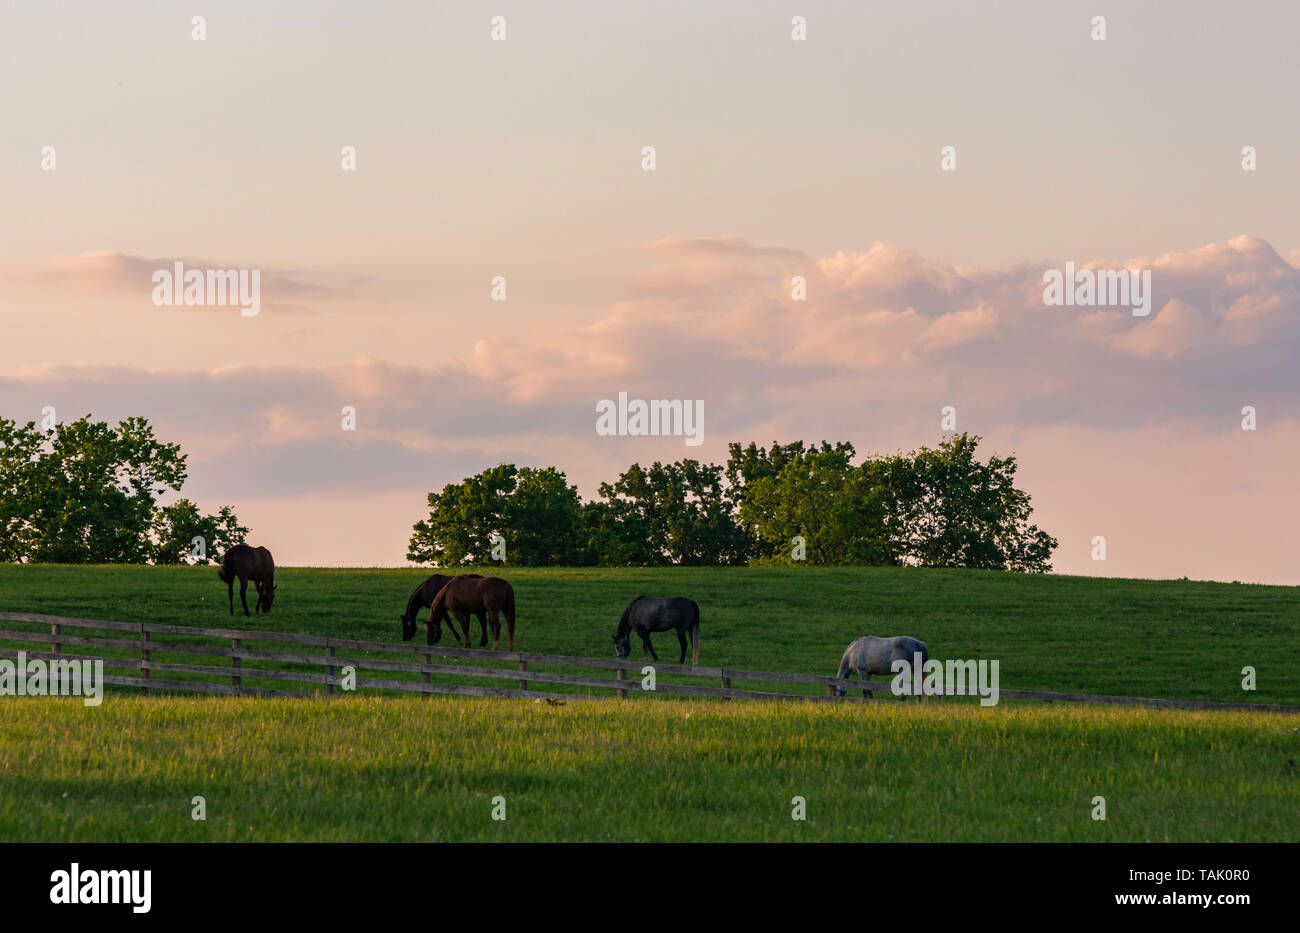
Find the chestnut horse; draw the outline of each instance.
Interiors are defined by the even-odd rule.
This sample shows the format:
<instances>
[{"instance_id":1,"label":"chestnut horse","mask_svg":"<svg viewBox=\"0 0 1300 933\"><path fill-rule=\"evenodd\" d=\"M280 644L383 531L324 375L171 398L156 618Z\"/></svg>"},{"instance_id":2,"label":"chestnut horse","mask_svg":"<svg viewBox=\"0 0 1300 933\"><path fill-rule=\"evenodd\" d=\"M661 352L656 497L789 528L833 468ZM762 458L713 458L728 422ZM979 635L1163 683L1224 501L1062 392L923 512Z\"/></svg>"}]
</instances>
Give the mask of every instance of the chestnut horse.
<instances>
[{"instance_id":1,"label":"chestnut horse","mask_svg":"<svg viewBox=\"0 0 1300 933\"><path fill-rule=\"evenodd\" d=\"M233 586L236 576L241 581L240 593L245 615L251 615L247 606L246 593L248 581L253 579L257 593L256 609L260 612L270 613L276 588L274 581L275 565L270 551L264 547L254 548L245 544L237 544L224 554L218 575L223 582L227 583L230 602L230 614L233 615Z\"/></svg>"},{"instance_id":2,"label":"chestnut horse","mask_svg":"<svg viewBox=\"0 0 1300 933\"><path fill-rule=\"evenodd\" d=\"M513 588L506 580L496 577L485 578L463 575L452 578L438 593L432 602L429 620L426 624L427 645L437 644L441 637L441 622L447 621L455 635L455 626L451 625L449 613L454 614L464 630L466 648L470 647L470 615L478 615L481 621L485 612L491 624L493 636L493 650L497 650L501 632L499 616L504 614L508 636L508 650L513 651L515 627L515 598ZM479 647L486 646L487 633L484 627Z\"/></svg>"},{"instance_id":3,"label":"chestnut horse","mask_svg":"<svg viewBox=\"0 0 1300 933\"><path fill-rule=\"evenodd\" d=\"M449 575L434 574L428 577L411 595L401 619L403 641L411 641L416 631L418 613L423 609L430 608L434 599L438 593L453 577ZM479 613L478 617L483 631L484 642L486 639L486 620L485 613ZM460 636L455 630L454 623L448 622L458 641ZM465 574L467 578L482 579L478 574Z\"/></svg>"}]
</instances>

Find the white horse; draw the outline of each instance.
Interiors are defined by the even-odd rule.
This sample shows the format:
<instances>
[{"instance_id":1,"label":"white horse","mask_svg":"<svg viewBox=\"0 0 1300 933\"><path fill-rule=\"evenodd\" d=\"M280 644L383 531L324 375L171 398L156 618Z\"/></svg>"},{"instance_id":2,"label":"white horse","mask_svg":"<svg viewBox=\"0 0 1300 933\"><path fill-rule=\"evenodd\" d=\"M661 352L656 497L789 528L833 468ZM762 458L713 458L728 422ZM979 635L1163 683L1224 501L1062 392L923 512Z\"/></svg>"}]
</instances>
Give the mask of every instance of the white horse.
<instances>
[{"instance_id":1,"label":"white horse","mask_svg":"<svg viewBox=\"0 0 1300 933\"><path fill-rule=\"evenodd\" d=\"M860 679L868 681L873 674L893 676L896 672L891 668L895 661L906 660L913 667L919 653L922 666L928 659L928 649L926 643L910 636L898 636L887 638L864 635L850 644L843 654L836 677L844 680L851 671L857 673ZM846 692L845 688L836 686L837 695L843 696ZM863 688L864 696L874 698L871 691ZM914 676L920 676L920 670L914 670Z\"/></svg>"}]
</instances>

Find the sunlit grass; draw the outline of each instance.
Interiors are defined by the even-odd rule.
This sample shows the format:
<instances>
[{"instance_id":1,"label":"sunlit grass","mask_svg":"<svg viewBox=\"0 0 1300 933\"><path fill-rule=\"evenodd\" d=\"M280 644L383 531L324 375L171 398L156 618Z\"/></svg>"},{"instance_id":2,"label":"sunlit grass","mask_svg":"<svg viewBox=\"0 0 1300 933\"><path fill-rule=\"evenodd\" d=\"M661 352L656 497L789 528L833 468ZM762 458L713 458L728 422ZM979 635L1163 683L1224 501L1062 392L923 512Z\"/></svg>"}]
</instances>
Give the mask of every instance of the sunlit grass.
<instances>
[{"instance_id":1,"label":"sunlit grass","mask_svg":"<svg viewBox=\"0 0 1300 933\"><path fill-rule=\"evenodd\" d=\"M1282 714L1161 711L1054 705L1016 708L890 703L857 706L681 701L654 703L548 703L468 698L366 698L287 700L112 696L98 709L65 699L0 700L0 840L1042 840L1294 840L1300 832L1300 779L1293 764L1300 745L1300 721ZM1106 797L1108 820L1090 817L1094 795ZM793 797L806 799L807 821L791 820ZM190 818L196 794L206 799L207 821ZM497 795L505 798L506 821L490 818Z\"/></svg>"}]
</instances>

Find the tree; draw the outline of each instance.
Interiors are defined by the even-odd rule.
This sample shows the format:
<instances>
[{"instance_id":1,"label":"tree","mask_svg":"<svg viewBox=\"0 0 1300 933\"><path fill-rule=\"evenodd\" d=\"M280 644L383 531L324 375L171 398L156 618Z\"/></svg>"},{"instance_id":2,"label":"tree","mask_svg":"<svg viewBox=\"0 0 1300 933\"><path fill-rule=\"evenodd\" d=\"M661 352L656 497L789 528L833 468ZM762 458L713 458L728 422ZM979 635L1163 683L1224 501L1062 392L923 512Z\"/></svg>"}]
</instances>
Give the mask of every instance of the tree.
<instances>
[{"instance_id":1,"label":"tree","mask_svg":"<svg viewBox=\"0 0 1300 933\"><path fill-rule=\"evenodd\" d=\"M482 564L491 560L494 540L498 535L506 542L506 563L518 565L576 564L583 553L583 513L576 487L568 485L564 474L551 467L539 469L502 464L428 495L429 518L415 523L407 554L409 560L443 566Z\"/></svg>"},{"instance_id":2,"label":"tree","mask_svg":"<svg viewBox=\"0 0 1300 933\"><path fill-rule=\"evenodd\" d=\"M667 464L656 462L647 470L635 463L612 484L602 483L598 494L608 507L603 515L613 517L623 543L621 554L641 540L647 541L643 553L651 564L743 564L749 555L748 541L738 523L723 485L723 467L687 459Z\"/></svg>"},{"instance_id":3,"label":"tree","mask_svg":"<svg viewBox=\"0 0 1300 933\"><path fill-rule=\"evenodd\" d=\"M818 564L897 564L886 535L882 490L876 484L872 461L855 468L850 450L824 447L820 450L811 449L787 460L778 474L761 476L748 483L740 509L741 519L763 545L763 563L797 564L793 546L795 535L804 538L804 560Z\"/></svg>"},{"instance_id":4,"label":"tree","mask_svg":"<svg viewBox=\"0 0 1300 933\"><path fill-rule=\"evenodd\" d=\"M735 442L728 444L729 455L726 470L728 485L728 501L741 518L748 556L772 555L772 542L764 540L763 533L753 524L757 514L751 509L747 514L743 507L750 488L763 479L775 480L792 461L810 452L839 453L850 459L856 454L852 444L840 441L833 445L823 440L819 446L798 441L783 445L773 440L770 451L751 442L746 448Z\"/></svg>"},{"instance_id":5,"label":"tree","mask_svg":"<svg viewBox=\"0 0 1300 933\"><path fill-rule=\"evenodd\" d=\"M933 449L923 447L908 454L882 458L878 466L890 549L907 562L924 566L965 567L1041 572L1051 570L1050 557L1059 542L1028 521L1032 511L1028 494L1015 487L1016 458L991 456L985 464L974 458L980 437L963 433Z\"/></svg>"},{"instance_id":6,"label":"tree","mask_svg":"<svg viewBox=\"0 0 1300 933\"><path fill-rule=\"evenodd\" d=\"M188 561L207 564L219 562L222 554L235 544L245 543L249 528L240 525L230 507L222 506L217 515L202 515L195 503L188 499L180 499L168 506L155 510L152 526L152 562L156 564L180 564ZM195 554L195 539L202 539L201 554Z\"/></svg>"},{"instance_id":7,"label":"tree","mask_svg":"<svg viewBox=\"0 0 1300 933\"><path fill-rule=\"evenodd\" d=\"M503 464L429 495L430 516L414 525L408 559L445 566L487 562L495 534L506 537L510 563L630 566L746 564L748 560L793 564L792 538L804 537L804 558L812 563L981 567L1025 571L1048 571L1056 540L1030 523L1029 495L1015 487L1016 459L993 457L983 464L974 457L979 438L962 434L932 450L869 458L856 467L851 443L773 444L770 449L732 443L726 468L689 459L643 467L635 462L612 483L601 483L597 499L583 503L562 472Z\"/></svg>"},{"instance_id":8,"label":"tree","mask_svg":"<svg viewBox=\"0 0 1300 933\"><path fill-rule=\"evenodd\" d=\"M178 445L161 442L145 418L127 418L114 426L85 417L44 432L33 421L20 426L15 420L0 419L0 560L18 562L101 563L143 563L151 559L177 563L190 547L158 550L164 535L178 536L190 520L196 534L211 530L210 550L236 533L247 534L227 506L216 516L202 516L188 499L159 510L157 500L168 492L179 492L186 478L186 458Z\"/></svg>"},{"instance_id":9,"label":"tree","mask_svg":"<svg viewBox=\"0 0 1300 933\"><path fill-rule=\"evenodd\" d=\"M582 505L576 486L568 485L566 475L552 467L537 469L525 467L519 469L515 489L506 503L507 562L531 566L563 565L570 566L581 563L583 522Z\"/></svg>"},{"instance_id":10,"label":"tree","mask_svg":"<svg viewBox=\"0 0 1300 933\"><path fill-rule=\"evenodd\" d=\"M6 491L15 495L6 511L8 544L5 550L25 561L75 563L144 562L148 556L148 534L156 498L169 490L178 491L186 477L185 458L178 445L160 443L144 418L128 418L114 427L86 416L43 435L32 421L21 427L12 421L0 421Z\"/></svg>"}]
</instances>

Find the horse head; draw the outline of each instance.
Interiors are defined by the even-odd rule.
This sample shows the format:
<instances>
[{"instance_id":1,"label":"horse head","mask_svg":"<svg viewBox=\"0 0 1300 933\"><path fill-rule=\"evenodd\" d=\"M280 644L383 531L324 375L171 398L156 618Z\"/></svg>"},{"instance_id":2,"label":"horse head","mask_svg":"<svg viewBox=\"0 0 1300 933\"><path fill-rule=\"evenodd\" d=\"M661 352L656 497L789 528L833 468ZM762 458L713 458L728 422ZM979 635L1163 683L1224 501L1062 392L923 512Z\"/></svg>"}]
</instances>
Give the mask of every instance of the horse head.
<instances>
[{"instance_id":1,"label":"horse head","mask_svg":"<svg viewBox=\"0 0 1300 933\"><path fill-rule=\"evenodd\" d=\"M630 654L630 632L626 633L612 635L615 646L616 654L617 659L622 659L627 658Z\"/></svg>"},{"instance_id":2,"label":"horse head","mask_svg":"<svg viewBox=\"0 0 1300 933\"><path fill-rule=\"evenodd\" d=\"M416 619L414 615L403 615L400 620L402 633L402 641L410 641L414 637L417 627Z\"/></svg>"},{"instance_id":3,"label":"horse head","mask_svg":"<svg viewBox=\"0 0 1300 933\"><path fill-rule=\"evenodd\" d=\"M270 613L274 599L275 591L278 587L276 584L262 586L259 592L259 598L263 612Z\"/></svg>"},{"instance_id":4,"label":"horse head","mask_svg":"<svg viewBox=\"0 0 1300 933\"><path fill-rule=\"evenodd\" d=\"M442 623L445 619L450 623L450 619L445 606L439 607L436 602L431 609L430 621L426 624L426 644L431 645L437 644L441 640L442 634ZM456 629L453 625L453 635Z\"/></svg>"}]
</instances>

